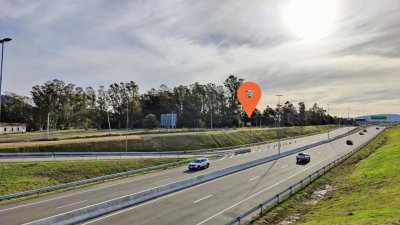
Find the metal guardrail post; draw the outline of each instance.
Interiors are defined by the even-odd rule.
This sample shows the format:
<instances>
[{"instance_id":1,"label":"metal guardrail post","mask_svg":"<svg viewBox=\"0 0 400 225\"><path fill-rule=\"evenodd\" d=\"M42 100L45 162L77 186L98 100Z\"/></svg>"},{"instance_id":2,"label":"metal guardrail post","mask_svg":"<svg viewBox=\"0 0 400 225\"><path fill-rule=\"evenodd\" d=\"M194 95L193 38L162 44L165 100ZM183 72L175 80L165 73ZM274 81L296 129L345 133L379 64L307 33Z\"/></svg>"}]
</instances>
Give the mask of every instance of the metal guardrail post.
<instances>
[{"instance_id":1,"label":"metal guardrail post","mask_svg":"<svg viewBox=\"0 0 400 225\"><path fill-rule=\"evenodd\" d=\"M263 206L262 204L259 205L260 209L260 218L262 216Z\"/></svg>"},{"instance_id":2,"label":"metal guardrail post","mask_svg":"<svg viewBox=\"0 0 400 225\"><path fill-rule=\"evenodd\" d=\"M278 202L279 204L280 198L279 194L276 195L277 199L277 204Z\"/></svg>"}]
</instances>

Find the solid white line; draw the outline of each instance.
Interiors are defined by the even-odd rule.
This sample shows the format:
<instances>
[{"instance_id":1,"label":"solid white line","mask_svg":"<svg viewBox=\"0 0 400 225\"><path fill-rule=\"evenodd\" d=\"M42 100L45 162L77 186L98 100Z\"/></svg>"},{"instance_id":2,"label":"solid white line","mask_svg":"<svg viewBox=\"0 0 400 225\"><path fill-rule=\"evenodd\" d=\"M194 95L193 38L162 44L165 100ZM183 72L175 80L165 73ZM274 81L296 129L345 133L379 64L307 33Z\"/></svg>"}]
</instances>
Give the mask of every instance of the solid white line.
<instances>
[{"instance_id":1,"label":"solid white line","mask_svg":"<svg viewBox=\"0 0 400 225\"><path fill-rule=\"evenodd\" d=\"M18 206L0 210L0 212L7 211L23 207L34 205L51 201L76 195L88 192L106 188L109 187L115 186L121 184L132 182L148 178L166 174L181 170L182 169L176 169L178 170L174 170L163 173L160 173L144 177L141 177L137 179L121 182L109 185L96 188L94 188L87 190L62 196L41 201Z\"/></svg>"},{"instance_id":2,"label":"solid white line","mask_svg":"<svg viewBox=\"0 0 400 225\"><path fill-rule=\"evenodd\" d=\"M255 177L248 180L251 181L259 178L261 176L259 176Z\"/></svg>"},{"instance_id":3,"label":"solid white line","mask_svg":"<svg viewBox=\"0 0 400 225\"><path fill-rule=\"evenodd\" d=\"M262 190L244 199L225 209L203 221L197 224L198 225L204 224L206 222L221 214L238 205L260 194L273 187L278 185L283 182L301 173L310 168L319 164L336 155L341 152L339 152L323 160L300 171L282 180L277 183ZM346 151L349 148L345 148L342 152Z\"/></svg>"},{"instance_id":4,"label":"solid white line","mask_svg":"<svg viewBox=\"0 0 400 225\"><path fill-rule=\"evenodd\" d=\"M282 169L288 167L288 165L284 165L286 166L281 167Z\"/></svg>"},{"instance_id":5,"label":"solid white line","mask_svg":"<svg viewBox=\"0 0 400 225\"><path fill-rule=\"evenodd\" d=\"M67 207L69 206L78 204L84 202L88 201L89 200L85 200L77 202L62 206L55 208L57 209Z\"/></svg>"},{"instance_id":6,"label":"solid white line","mask_svg":"<svg viewBox=\"0 0 400 225\"><path fill-rule=\"evenodd\" d=\"M211 197L214 195L210 195L208 196L207 196L198 200L197 200L193 202L194 204L201 201Z\"/></svg>"},{"instance_id":7,"label":"solid white line","mask_svg":"<svg viewBox=\"0 0 400 225\"><path fill-rule=\"evenodd\" d=\"M233 158L234 157L233 153L230 157L231 158Z\"/></svg>"}]
</instances>

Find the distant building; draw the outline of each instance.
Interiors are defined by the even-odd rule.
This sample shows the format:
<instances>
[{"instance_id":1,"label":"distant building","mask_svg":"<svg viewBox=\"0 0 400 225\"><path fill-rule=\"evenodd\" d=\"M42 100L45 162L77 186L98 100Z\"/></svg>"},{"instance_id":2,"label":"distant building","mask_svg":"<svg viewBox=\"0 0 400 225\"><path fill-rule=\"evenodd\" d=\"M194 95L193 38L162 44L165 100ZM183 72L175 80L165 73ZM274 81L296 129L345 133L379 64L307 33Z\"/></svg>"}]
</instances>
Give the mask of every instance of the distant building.
<instances>
[{"instance_id":1,"label":"distant building","mask_svg":"<svg viewBox=\"0 0 400 225\"><path fill-rule=\"evenodd\" d=\"M176 128L177 122L177 114L161 114L160 119L160 124L162 128L169 128L173 129Z\"/></svg>"},{"instance_id":2,"label":"distant building","mask_svg":"<svg viewBox=\"0 0 400 225\"><path fill-rule=\"evenodd\" d=\"M13 133L22 133L26 132L26 124L22 123L0 123L0 134Z\"/></svg>"},{"instance_id":3,"label":"distant building","mask_svg":"<svg viewBox=\"0 0 400 225\"><path fill-rule=\"evenodd\" d=\"M390 122L400 122L400 115L398 114L379 114L375 115L372 115L356 117L355 120L355 121L359 123L366 122L371 123Z\"/></svg>"}]
</instances>

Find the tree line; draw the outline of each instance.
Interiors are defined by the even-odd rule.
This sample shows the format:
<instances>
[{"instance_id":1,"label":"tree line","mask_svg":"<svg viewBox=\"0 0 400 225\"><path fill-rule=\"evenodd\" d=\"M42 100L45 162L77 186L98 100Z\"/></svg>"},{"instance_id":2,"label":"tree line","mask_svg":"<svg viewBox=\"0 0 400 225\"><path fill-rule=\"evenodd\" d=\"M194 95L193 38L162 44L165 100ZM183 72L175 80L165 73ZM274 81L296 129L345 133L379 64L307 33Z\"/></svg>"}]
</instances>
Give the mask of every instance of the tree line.
<instances>
[{"instance_id":1,"label":"tree line","mask_svg":"<svg viewBox=\"0 0 400 225\"><path fill-rule=\"evenodd\" d=\"M231 74L222 85L196 83L189 85L180 85L172 88L162 85L157 89L152 89L142 94L139 93L139 87L134 81L110 84L108 88L101 86L96 90L91 87L84 88L55 79L33 87L29 97L6 92L2 102L2 122L9 122L26 123L29 130L42 130L46 128L49 119L50 129L91 128L108 129L110 124L112 129L129 127L130 128L153 128L159 126L159 119L161 114L170 113L176 113L178 117L177 128L217 128L250 126L276 126L278 122L282 126L295 126L318 125L338 123L341 118L334 117L327 115L326 111L315 103L311 108L307 109L304 102L299 102L296 107L292 102L287 101L280 105L255 110L251 119L247 118L236 96L236 90L245 80ZM130 117L127 125L126 117Z\"/></svg>"}]
</instances>

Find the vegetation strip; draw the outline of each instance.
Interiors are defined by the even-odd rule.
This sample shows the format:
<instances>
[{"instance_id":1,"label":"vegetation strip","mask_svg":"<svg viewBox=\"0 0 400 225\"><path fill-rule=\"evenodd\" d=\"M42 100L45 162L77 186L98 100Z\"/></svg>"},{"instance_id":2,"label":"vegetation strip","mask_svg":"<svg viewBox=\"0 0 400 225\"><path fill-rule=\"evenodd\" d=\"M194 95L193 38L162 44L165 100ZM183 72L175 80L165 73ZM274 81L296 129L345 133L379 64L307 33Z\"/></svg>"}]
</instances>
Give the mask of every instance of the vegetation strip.
<instances>
[{"instance_id":1,"label":"vegetation strip","mask_svg":"<svg viewBox=\"0 0 400 225\"><path fill-rule=\"evenodd\" d=\"M139 151L143 152L154 151L194 150L227 147L231 147L268 141L273 141L276 137L276 129L266 128L256 128L252 129L242 129L218 131L190 134L174 134L155 136L128 138L128 151ZM22 145L8 145L2 146L0 143L0 152L90 152L106 152L113 151L118 152L125 151L125 140L107 140L109 141L83 142L70 142L42 144L33 142ZM332 129L339 127L335 125L327 125L324 126L287 127L281 130L280 138L284 138L325 132L329 129Z\"/></svg>"},{"instance_id":2,"label":"vegetation strip","mask_svg":"<svg viewBox=\"0 0 400 225\"><path fill-rule=\"evenodd\" d=\"M400 134L400 127L393 129L387 129L371 142L339 165L328 171L327 174L319 178L303 189L296 191L295 195L283 200L277 205L264 210L260 217L255 218L247 223L252 225L271 224L296 224L300 223L313 224L360 224L373 223L386 224L390 223L395 224L399 224L400 214L400 198L397 193L400 176L400 169L396 167L400 154L400 140L397 140ZM324 193L322 199L315 200L315 194Z\"/></svg>"},{"instance_id":3,"label":"vegetation strip","mask_svg":"<svg viewBox=\"0 0 400 225\"><path fill-rule=\"evenodd\" d=\"M0 195L4 195L32 190L52 186L94 178L106 175L121 173L129 171L131 172L123 175L133 174L134 172L141 173L159 169L167 168L173 166L171 163L178 162L184 163L186 160L183 158L158 158L156 159L129 159L107 160L96 160L90 161L86 160L82 161L56 161L34 162L10 162L0 163L0 177L2 177L2 182L0 182ZM159 166L160 168L154 168L147 170L143 169L156 166ZM109 177L108 179L115 178L113 177Z\"/></svg>"}]
</instances>

